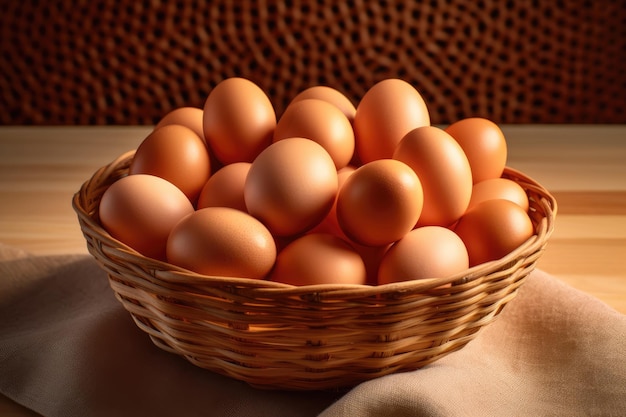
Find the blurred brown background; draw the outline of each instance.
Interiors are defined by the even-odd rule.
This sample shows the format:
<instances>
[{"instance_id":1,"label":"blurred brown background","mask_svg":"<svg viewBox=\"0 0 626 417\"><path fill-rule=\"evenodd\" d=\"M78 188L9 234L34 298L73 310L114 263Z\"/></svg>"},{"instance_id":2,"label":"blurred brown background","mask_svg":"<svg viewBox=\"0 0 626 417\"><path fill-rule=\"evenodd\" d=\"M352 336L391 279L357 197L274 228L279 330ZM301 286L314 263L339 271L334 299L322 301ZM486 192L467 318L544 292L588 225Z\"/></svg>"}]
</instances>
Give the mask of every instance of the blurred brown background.
<instances>
[{"instance_id":1,"label":"blurred brown background","mask_svg":"<svg viewBox=\"0 0 626 417\"><path fill-rule=\"evenodd\" d=\"M356 1L260 1L250 2L174 0L105 1L60 1L0 0L0 125L112 124L152 124L171 109L182 106L202 106L213 85L226 77L239 76L249 78L263 88L274 104L278 116L295 93L313 85L329 85L345 93L356 104L367 88L383 78L396 77L409 81L424 95L434 124L446 124L467 116L483 116L500 123L626 123L626 2L622 0L580 1Z\"/></svg>"}]
</instances>

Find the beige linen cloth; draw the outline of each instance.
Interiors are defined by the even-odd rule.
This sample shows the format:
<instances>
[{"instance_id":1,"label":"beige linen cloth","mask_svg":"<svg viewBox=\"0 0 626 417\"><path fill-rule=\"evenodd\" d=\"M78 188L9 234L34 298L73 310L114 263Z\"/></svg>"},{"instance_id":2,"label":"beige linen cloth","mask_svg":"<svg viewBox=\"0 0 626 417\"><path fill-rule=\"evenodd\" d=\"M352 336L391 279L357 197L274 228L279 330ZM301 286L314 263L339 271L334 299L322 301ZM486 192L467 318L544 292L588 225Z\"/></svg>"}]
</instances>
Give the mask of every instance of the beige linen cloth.
<instances>
[{"instance_id":1,"label":"beige linen cloth","mask_svg":"<svg viewBox=\"0 0 626 417\"><path fill-rule=\"evenodd\" d=\"M160 350L137 328L109 288L107 278L91 257L84 255L36 257L7 246L0 246L0 393L48 417L97 416L321 416L325 417L414 416L626 416L626 317L597 300L566 285L542 271L534 272L499 317L464 348L420 370L384 377L364 383L347 392L293 392L256 390L242 383L195 367L179 357Z\"/></svg>"}]
</instances>

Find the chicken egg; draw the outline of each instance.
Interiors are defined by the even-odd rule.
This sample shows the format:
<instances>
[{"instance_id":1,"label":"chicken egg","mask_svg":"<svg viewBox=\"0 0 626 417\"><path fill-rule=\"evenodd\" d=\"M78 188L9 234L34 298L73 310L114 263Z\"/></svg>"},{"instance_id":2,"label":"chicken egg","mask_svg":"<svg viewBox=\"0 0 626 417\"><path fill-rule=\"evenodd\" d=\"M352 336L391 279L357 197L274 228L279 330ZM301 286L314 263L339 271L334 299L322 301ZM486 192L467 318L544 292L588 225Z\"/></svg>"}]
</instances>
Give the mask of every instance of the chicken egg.
<instances>
[{"instance_id":1,"label":"chicken egg","mask_svg":"<svg viewBox=\"0 0 626 417\"><path fill-rule=\"evenodd\" d=\"M378 274L378 284L383 285L388 283L431 278L444 278L461 272L469 268L469 259L468 252L462 240L455 232L440 226L425 226L414 229L393 245L385 254L380 264Z\"/></svg>"},{"instance_id":2,"label":"chicken egg","mask_svg":"<svg viewBox=\"0 0 626 417\"><path fill-rule=\"evenodd\" d=\"M357 106L354 121L354 126L357 155L362 164L375 160L391 158L398 143L409 131L421 126L428 126L430 122L430 117L425 103L422 97L416 89L405 80L391 78L380 81L370 88L364 95Z\"/></svg>"},{"instance_id":3,"label":"chicken egg","mask_svg":"<svg viewBox=\"0 0 626 417\"><path fill-rule=\"evenodd\" d=\"M447 227L460 218L466 210L471 197L472 187L472 177L470 165L460 145L448 134L442 129L432 126L425 126L413 130L406 134L398 145L393 155L394 159L404 162L414 170L421 182L423 189L423 209L417 225L437 225Z\"/></svg>"},{"instance_id":4,"label":"chicken egg","mask_svg":"<svg viewBox=\"0 0 626 417\"><path fill-rule=\"evenodd\" d=\"M355 145L353 129L349 121L339 108L325 101L317 99L304 99L289 105L277 123L274 134L274 141L292 137L301 137L310 139L324 147L333 160L337 170L345 167L353 157Z\"/></svg>"},{"instance_id":5,"label":"chicken egg","mask_svg":"<svg viewBox=\"0 0 626 417\"><path fill-rule=\"evenodd\" d=\"M137 148L129 169L130 175L141 174L148 174L162 177L176 186L194 203L211 173L210 160L205 142L194 132L185 126L173 124L157 128L146 137Z\"/></svg>"},{"instance_id":6,"label":"chicken egg","mask_svg":"<svg viewBox=\"0 0 626 417\"><path fill-rule=\"evenodd\" d=\"M276 247L273 237L263 224L251 216L239 210L223 207L210 207L197 210L176 224L167 240L166 251L168 262L204 275L264 279L272 268L276 258Z\"/></svg>"},{"instance_id":7,"label":"chicken egg","mask_svg":"<svg viewBox=\"0 0 626 417\"><path fill-rule=\"evenodd\" d=\"M489 179L501 177L507 160L507 144L503 133L498 125L487 119L475 117L460 120L447 127L445 131L453 137L460 145L464 151L470 164L474 183L477 183Z\"/></svg>"},{"instance_id":8,"label":"chicken egg","mask_svg":"<svg viewBox=\"0 0 626 417\"><path fill-rule=\"evenodd\" d=\"M526 211L517 204L511 201L502 199L494 199L484 201L466 212L455 226L454 230L464 242L469 254L470 267L489 261L500 259L518 247L533 235L534 231L533 225Z\"/></svg>"},{"instance_id":9,"label":"chicken egg","mask_svg":"<svg viewBox=\"0 0 626 417\"><path fill-rule=\"evenodd\" d=\"M168 236L173 227L182 219L194 211L193 205L180 189L166 180L156 176L143 174L137 174L123 177L116 181L103 193L98 210L100 221L105 230L113 237L124 243L145 256L160 260L166 260L166 245Z\"/></svg>"},{"instance_id":10,"label":"chicken egg","mask_svg":"<svg viewBox=\"0 0 626 417\"><path fill-rule=\"evenodd\" d=\"M332 104L342 111L348 120L352 123L356 112L356 109L353 103L341 92L331 87L325 86L312 86L302 91L291 100L290 105L305 99L320 99Z\"/></svg>"},{"instance_id":11,"label":"chicken egg","mask_svg":"<svg viewBox=\"0 0 626 417\"><path fill-rule=\"evenodd\" d=\"M396 241L413 228L420 216L424 202L422 187L419 178L411 168L401 161L390 159L381 159L364 164L351 174L341 188L337 198L337 218L343 232L351 239L358 243L373 246L381 246Z\"/></svg>"},{"instance_id":12,"label":"chicken egg","mask_svg":"<svg viewBox=\"0 0 626 417\"><path fill-rule=\"evenodd\" d=\"M300 138L286 138L270 145L253 161L247 176L244 187L244 198L248 212L262 221L277 236L290 236L309 230L322 220L329 212L335 200L338 186L337 172L333 160L323 147L310 139Z\"/></svg>"},{"instance_id":13,"label":"chicken egg","mask_svg":"<svg viewBox=\"0 0 626 417\"><path fill-rule=\"evenodd\" d=\"M223 164L228 164L236 162L252 162L257 155L271 143L273 134L276 124L276 117L274 109L270 100L261 88L248 79L233 77L224 80L217 84L209 94L205 102L203 116L203 129L206 140L218 160Z\"/></svg>"},{"instance_id":14,"label":"chicken egg","mask_svg":"<svg viewBox=\"0 0 626 417\"><path fill-rule=\"evenodd\" d=\"M175 124L187 127L194 131L203 141L205 141L203 129L203 110L195 107L180 107L171 111L161 118L155 127L155 129L166 125Z\"/></svg>"},{"instance_id":15,"label":"chicken egg","mask_svg":"<svg viewBox=\"0 0 626 417\"><path fill-rule=\"evenodd\" d=\"M515 181L505 178L495 178L482 181L473 185L472 196L467 210L469 210L478 204L486 200L495 199L504 199L509 200L517 204L527 212L529 208L529 202L527 194L521 186Z\"/></svg>"},{"instance_id":16,"label":"chicken egg","mask_svg":"<svg viewBox=\"0 0 626 417\"><path fill-rule=\"evenodd\" d=\"M246 162L235 163L229 164L221 168L211 176L202 189L198 198L197 209L208 207L228 207L237 209L246 212L247 210L244 197L244 186L251 164Z\"/></svg>"},{"instance_id":17,"label":"chicken egg","mask_svg":"<svg viewBox=\"0 0 626 417\"><path fill-rule=\"evenodd\" d=\"M278 254L271 280L298 286L325 284L366 284L366 271L364 263L359 254L346 242L339 237L328 234L315 233L303 235L288 245Z\"/></svg>"}]
</instances>

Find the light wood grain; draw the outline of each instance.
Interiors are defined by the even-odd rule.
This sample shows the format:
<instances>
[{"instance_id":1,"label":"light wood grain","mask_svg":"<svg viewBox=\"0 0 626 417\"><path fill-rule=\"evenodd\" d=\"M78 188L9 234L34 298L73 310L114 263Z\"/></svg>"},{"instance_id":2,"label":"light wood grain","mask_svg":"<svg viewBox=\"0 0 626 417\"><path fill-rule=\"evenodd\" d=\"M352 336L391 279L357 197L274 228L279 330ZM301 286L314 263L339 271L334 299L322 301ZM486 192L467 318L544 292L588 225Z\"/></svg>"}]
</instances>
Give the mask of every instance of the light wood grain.
<instances>
[{"instance_id":1,"label":"light wood grain","mask_svg":"<svg viewBox=\"0 0 626 417\"><path fill-rule=\"evenodd\" d=\"M53 127L44 128L40 127L1 127L0 132L0 226L0 241L17 246L38 254L88 253L75 215L71 207L71 199L82 183L90 177L97 168L109 162L125 151L136 148L145 135L150 131L151 127L119 127L97 128L73 127L69 128Z\"/></svg>"},{"instance_id":2,"label":"light wood grain","mask_svg":"<svg viewBox=\"0 0 626 417\"><path fill-rule=\"evenodd\" d=\"M545 254L539 262L539 267L573 286L598 298L622 313L626 313L626 126L552 125L537 126L510 125L503 126L509 149L508 165L522 171L544 185L556 196L559 206L555 231ZM36 254L88 253L71 204L71 197L95 170L129 149L134 149L152 128L148 126L132 127L0 127L0 242L16 246ZM0 395L0 415L30 416L34 414Z\"/></svg>"},{"instance_id":3,"label":"light wood grain","mask_svg":"<svg viewBox=\"0 0 626 417\"><path fill-rule=\"evenodd\" d=\"M539 263L539 267L575 287L600 299L622 313L626 313L626 127L622 125L574 125L514 126L503 126L509 149L508 165L523 171L547 187L556 197L559 205L555 229L546 251Z\"/></svg>"}]
</instances>

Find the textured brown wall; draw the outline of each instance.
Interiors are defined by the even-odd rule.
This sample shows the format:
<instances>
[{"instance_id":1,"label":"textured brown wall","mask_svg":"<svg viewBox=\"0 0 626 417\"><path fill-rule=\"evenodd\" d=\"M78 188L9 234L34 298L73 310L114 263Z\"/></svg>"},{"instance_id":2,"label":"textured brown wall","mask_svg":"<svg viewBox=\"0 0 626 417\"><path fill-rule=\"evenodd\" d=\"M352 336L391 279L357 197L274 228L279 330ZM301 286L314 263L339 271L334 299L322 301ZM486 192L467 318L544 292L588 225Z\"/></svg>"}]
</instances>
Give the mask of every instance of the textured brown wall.
<instances>
[{"instance_id":1,"label":"textured brown wall","mask_svg":"<svg viewBox=\"0 0 626 417\"><path fill-rule=\"evenodd\" d=\"M211 88L222 79L233 76L249 77L267 92L279 115L291 98L305 87L323 84L338 88L357 103L366 89L382 78L399 77L411 82L426 98L433 123L444 124L469 116L483 116L500 123L626 123L626 4L624 0L580 1L384 1L265 1L251 2L174 0L106 1L58 1L8 0L0 2L0 124L152 124L172 108L189 105L201 107Z\"/></svg>"}]
</instances>

